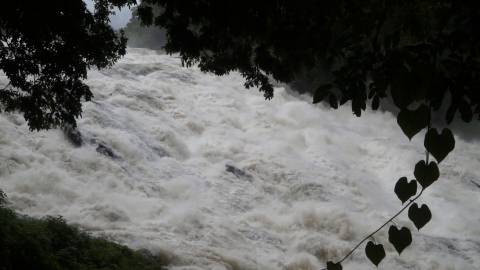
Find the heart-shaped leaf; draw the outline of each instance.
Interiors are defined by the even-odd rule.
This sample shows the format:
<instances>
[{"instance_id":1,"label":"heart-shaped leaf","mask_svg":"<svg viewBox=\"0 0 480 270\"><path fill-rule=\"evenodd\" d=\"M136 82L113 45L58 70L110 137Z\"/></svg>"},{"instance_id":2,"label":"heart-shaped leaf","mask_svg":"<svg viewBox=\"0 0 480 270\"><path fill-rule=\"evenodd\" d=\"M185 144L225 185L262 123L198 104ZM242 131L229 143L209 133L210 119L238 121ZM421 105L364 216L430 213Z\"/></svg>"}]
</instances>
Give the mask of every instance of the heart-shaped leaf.
<instances>
[{"instance_id":1,"label":"heart-shaped leaf","mask_svg":"<svg viewBox=\"0 0 480 270\"><path fill-rule=\"evenodd\" d=\"M399 254L407 247L411 244L412 240L412 236L410 231L407 227L402 227L399 231L396 226L391 226L389 229L389 240L395 248Z\"/></svg>"},{"instance_id":2,"label":"heart-shaped leaf","mask_svg":"<svg viewBox=\"0 0 480 270\"><path fill-rule=\"evenodd\" d=\"M426 133L425 137L424 144L428 152L429 152L434 156L438 163L439 163L454 149L455 145L455 141L454 137L452 133L449 129L445 128L443 129L440 135L434 127Z\"/></svg>"},{"instance_id":3,"label":"heart-shaped leaf","mask_svg":"<svg viewBox=\"0 0 480 270\"><path fill-rule=\"evenodd\" d=\"M397 182L395 186L394 191L399 199L402 201L402 204L417 193L417 181L413 180L409 182L408 181L406 177L401 177Z\"/></svg>"},{"instance_id":4,"label":"heart-shaped leaf","mask_svg":"<svg viewBox=\"0 0 480 270\"><path fill-rule=\"evenodd\" d=\"M327 264L327 270L342 270L342 264L341 266L340 262L336 263L334 263L330 261L328 261Z\"/></svg>"},{"instance_id":5,"label":"heart-shaped leaf","mask_svg":"<svg viewBox=\"0 0 480 270\"><path fill-rule=\"evenodd\" d=\"M418 230L419 230L423 227L431 220L432 216L432 215L427 205L424 204L419 208L417 204L413 203L410 207L408 211L408 216L413 223L414 223Z\"/></svg>"},{"instance_id":6,"label":"heart-shaped leaf","mask_svg":"<svg viewBox=\"0 0 480 270\"><path fill-rule=\"evenodd\" d=\"M338 100L335 94L330 94L329 97L329 103L332 108L337 109L338 107Z\"/></svg>"},{"instance_id":7,"label":"heart-shaped leaf","mask_svg":"<svg viewBox=\"0 0 480 270\"><path fill-rule=\"evenodd\" d=\"M366 255L373 264L377 266L385 257L386 256L384 248L382 244L375 244L371 241L370 240L367 244L365 249Z\"/></svg>"},{"instance_id":8,"label":"heart-shaped leaf","mask_svg":"<svg viewBox=\"0 0 480 270\"><path fill-rule=\"evenodd\" d=\"M422 105L415 110L411 111L407 109L402 109L397 117L397 122L406 136L411 140L414 135L415 135L428 125L430 118L430 109L426 105Z\"/></svg>"},{"instance_id":9,"label":"heart-shaped leaf","mask_svg":"<svg viewBox=\"0 0 480 270\"><path fill-rule=\"evenodd\" d=\"M414 174L417 180L421 185L424 190L426 188L439 178L439 170L437 165L434 161L430 162L428 166L427 166L425 161L422 160L417 163L414 170Z\"/></svg>"}]
</instances>

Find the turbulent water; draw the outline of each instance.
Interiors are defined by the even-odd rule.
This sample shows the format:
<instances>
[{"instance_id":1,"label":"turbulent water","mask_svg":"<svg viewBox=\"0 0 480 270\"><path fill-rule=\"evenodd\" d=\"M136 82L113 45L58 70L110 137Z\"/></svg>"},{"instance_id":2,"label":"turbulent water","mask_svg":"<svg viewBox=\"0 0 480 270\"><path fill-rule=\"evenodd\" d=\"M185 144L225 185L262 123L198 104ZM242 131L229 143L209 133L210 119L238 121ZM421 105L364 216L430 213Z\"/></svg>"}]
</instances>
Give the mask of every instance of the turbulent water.
<instances>
[{"instance_id":1,"label":"turbulent water","mask_svg":"<svg viewBox=\"0 0 480 270\"><path fill-rule=\"evenodd\" d=\"M400 176L413 177L413 164L425 157L420 134L411 143L401 132L389 112L367 112L360 118L354 117L348 107L333 111L321 105L312 105L308 97L294 96L282 88L278 88L274 99L266 102L256 89L244 90L242 78L236 73L221 77L201 73L197 68L183 68L178 58L138 49L129 51L126 57L109 70L90 72L88 82L95 96L94 101L85 104L83 117L78 124L79 133L57 130L30 133L22 115L0 113L0 188L6 192L14 208L31 216L60 215L96 235L104 235L134 248L145 248L168 255L172 261L172 269L305 269L320 269L326 261L339 259L362 238L374 230L402 206L392 191L395 183ZM457 139L456 149L441 165L441 178L426 191L419 202L428 204L433 214L433 220L418 233L405 214L395 219L395 224L412 228L413 244L399 256L387 240L387 227L374 238L387 248L387 256L379 269L480 269L480 170L480 144ZM365 256L362 246L344 265L344 269L374 269Z\"/></svg>"}]
</instances>

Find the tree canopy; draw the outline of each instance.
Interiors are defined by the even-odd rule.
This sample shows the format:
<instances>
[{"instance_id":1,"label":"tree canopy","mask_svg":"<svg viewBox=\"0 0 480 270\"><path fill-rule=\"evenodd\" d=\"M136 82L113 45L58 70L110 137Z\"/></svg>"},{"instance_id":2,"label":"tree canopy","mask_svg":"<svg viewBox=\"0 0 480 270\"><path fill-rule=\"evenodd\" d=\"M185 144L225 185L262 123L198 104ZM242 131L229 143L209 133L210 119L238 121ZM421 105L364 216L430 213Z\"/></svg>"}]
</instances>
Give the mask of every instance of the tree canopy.
<instances>
[{"instance_id":1,"label":"tree canopy","mask_svg":"<svg viewBox=\"0 0 480 270\"><path fill-rule=\"evenodd\" d=\"M352 110L358 117L369 105L376 110L384 98L391 97L398 108L410 111L422 102L435 111L440 111L449 123L457 115L467 122L480 117L480 94L479 35L475 27L480 24L479 4L474 1L429 0L399 1L395 0L341 1L282 1L276 0L254 1L202 1L142 0L135 14L145 26L157 25L163 38L163 31L167 32L166 50L170 53L179 53L187 66L197 64L204 71L220 75L238 70L245 78L245 87L258 86L268 99L273 97L272 79L282 82L291 82L305 72L321 66L326 73L325 80L311 89L314 102L326 101L334 108L351 101ZM95 0L95 12L89 11L82 0L68 1L12 1L3 3L0 12L0 69L8 78L11 84L0 87L0 109L6 111L22 111L32 130L67 124L75 125L75 119L81 115L81 100L90 100L92 93L82 81L90 67L102 68L108 67L125 54L126 39L122 32L117 33L108 25L108 17L113 7L136 4L136 0Z\"/></svg>"},{"instance_id":2,"label":"tree canopy","mask_svg":"<svg viewBox=\"0 0 480 270\"><path fill-rule=\"evenodd\" d=\"M88 69L92 67L101 68L108 67L125 54L126 40L122 33L117 33L110 27L108 18L113 7L119 7L129 4L134 4L135 0L96 0L95 5L95 12L89 11L82 0L74 0L68 1L57 0L53 1L6 1L0 5L0 68L9 80L9 84L0 88L0 111L19 111L23 113L31 129L38 130L60 125L69 124L75 126L75 119L80 116L82 111L81 104L82 99L90 100L92 96L90 89L82 80L86 78Z\"/></svg>"},{"instance_id":3,"label":"tree canopy","mask_svg":"<svg viewBox=\"0 0 480 270\"><path fill-rule=\"evenodd\" d=\"M444 118L451 123L457 111L466 123L480 116L480 64L479 60L480 36L476 26L480 25L480 9L477 1L423 0L408 1L386 0L351 1L284 1L280 0L252 1L205 1L143 0L138 10L138 16L145 25L156 25L167 30L166 52L179 53L187 66L198 64L202 70L220 75L236 70L245 76L245 87L258 86L268 99L273 96L272 79L282 82L290 82L303 72L321 64L326 67L328 74L326 82L312 89L314 102L328 101L334 109L350 100L354 115L360 116L369 103L376 110L383 98L390 96L399 109L411 109L422 102L435 111L446 105ZM152 13L152 7L164 9L163 13L156 15Z\"/></svg>"}]
</instances>

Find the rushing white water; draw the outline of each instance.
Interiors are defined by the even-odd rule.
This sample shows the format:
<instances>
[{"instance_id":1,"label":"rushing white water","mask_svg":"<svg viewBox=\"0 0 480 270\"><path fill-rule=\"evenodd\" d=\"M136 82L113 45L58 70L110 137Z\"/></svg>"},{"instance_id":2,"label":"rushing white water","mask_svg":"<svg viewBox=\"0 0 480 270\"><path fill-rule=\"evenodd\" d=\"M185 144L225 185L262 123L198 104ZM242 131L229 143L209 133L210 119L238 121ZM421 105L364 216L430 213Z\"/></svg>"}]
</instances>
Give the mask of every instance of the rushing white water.
<instances>
[{"instance_id":1,"label":"rushing white water","mask_svg":"<svg viewBox=\"0 0 480 270\"><path fill-rule=\"evenodd\" d=\"M15 209L34 216L59 215L95 234L102 234L135 248L146 248L168 254L172 259L172 269L319 269L328 260L339 259L362 238L375 229L400 208L401 204L392 191L395 183L400 176L413 177L413 164L425 157L420 134L411 143L401 132L390 113L368 111L360 118L354 117L348 107L332 110L320 105L311 105L309 97L294 97L282 88L278 88L274 99L266 102L257 90L244 90L239 74L220 77L204 74L195 68L182 68L178 58L138 49L129 51L126 57L110 70L90 72L88 83L95 95L94 102L85 103L83 117L78 124L83 140L83 146L75 147L60 130L30 133L21 114L0 114L0 188L6 192ZM473 183L480 183L480 144L457 139L456 149L440 166L441 178L426 191L419 202L428 204L433 214L433 220L418 233L404 213L394 223L412 228L413 242L399 257L387 239L387 227L374 238L387 248L387 256L379 269L480 269L480 188ZM365 256L362 246L344 265L344 269L374 269Z\"/></svg>"}]
</instances>

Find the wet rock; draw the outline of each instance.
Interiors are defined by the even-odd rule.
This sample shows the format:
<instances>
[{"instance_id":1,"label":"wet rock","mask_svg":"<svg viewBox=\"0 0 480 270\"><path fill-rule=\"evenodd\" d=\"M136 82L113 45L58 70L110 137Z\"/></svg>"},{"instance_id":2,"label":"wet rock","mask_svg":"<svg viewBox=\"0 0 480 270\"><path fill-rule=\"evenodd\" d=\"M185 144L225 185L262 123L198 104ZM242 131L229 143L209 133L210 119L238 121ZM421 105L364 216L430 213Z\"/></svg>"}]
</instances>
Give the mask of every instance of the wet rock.
<instances>
[{"instance_id":1,"label":"wet rock","mask_svg":"<svg viewBox=\"0 0 480 270\"><path fill-rule=\"evenodd\" d=\"M96 149L97 152L111 158L116 159L119 157L114 153L112 149L105 145L101 143L99 143Z\"/></svg>"},{"instance_id":2,"label":"wet rock","mask_svg":"<svg viewBox=\"0 0 480 270\"><path fill-rule=\"evenodd\" d=\"M65 136L70 143L76 147L79 147L83 145L83 140L82 135L79 130L71 126L66 126L63 128L63 132Z\"/></svg>"},{"instance_id":3,"label":"wet rock","mask_svg":"<svg viewBox=\"0 0 480 270\"><path fill-rule=\"evenodd\" d=\"M471 180L471 183L478 188L480 188L480 184L475 181Z\"/></svg>"},{"instance_id":4,"label":"wet rock","mask_svg":"<svg viewBox=\"0 0 480 270\"><path fill-rule=\"evenodd\" d=\"M160 157L166 157L170 156L168 152L164 149L160 147L154 146L155 147L151 147L151 148L156 155Z\"/></svg>"},{"instance_id":5,"label":"wet rock","mask_svg":"<svg viewBox=\"0 0 480 270\"><path fill-rule=\"evenodd\" d=\"M248 181L252 181L253 179L253 177L249 174L247 173L243 170L236 167L232 165L226 164L226 171L231 173L235 175L236 177L248 180Z\"/></svg>"}]
</instances>

